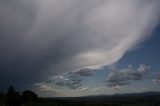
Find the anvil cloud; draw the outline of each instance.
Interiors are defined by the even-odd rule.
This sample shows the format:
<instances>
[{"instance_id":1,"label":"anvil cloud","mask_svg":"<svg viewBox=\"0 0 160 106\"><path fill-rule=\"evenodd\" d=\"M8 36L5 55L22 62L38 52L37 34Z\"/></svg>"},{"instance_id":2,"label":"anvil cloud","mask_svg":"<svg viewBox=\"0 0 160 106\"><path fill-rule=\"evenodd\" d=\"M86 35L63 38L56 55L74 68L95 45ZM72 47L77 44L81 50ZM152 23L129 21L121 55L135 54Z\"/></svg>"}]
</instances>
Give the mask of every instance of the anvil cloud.
<instances>
[{"instance_id":1,"label":"anvil cloud","mask_svg":"<svg viewBox=\"0 0 160 106\"><path fill-rule=\"evenodd\" d=\"M11 1L1 0L0 3L0 40L0 79L0 83L4 85L7 84L23 84L36 82L46 78L47 77L82 68L98 68L106 65L110 65L116 62L127 52L134 49L139 44L151 35L151 32L158 22L160 10L159 6L160 2L159 0L26 0L17 0Z\"/></svg>"}]
</instances>

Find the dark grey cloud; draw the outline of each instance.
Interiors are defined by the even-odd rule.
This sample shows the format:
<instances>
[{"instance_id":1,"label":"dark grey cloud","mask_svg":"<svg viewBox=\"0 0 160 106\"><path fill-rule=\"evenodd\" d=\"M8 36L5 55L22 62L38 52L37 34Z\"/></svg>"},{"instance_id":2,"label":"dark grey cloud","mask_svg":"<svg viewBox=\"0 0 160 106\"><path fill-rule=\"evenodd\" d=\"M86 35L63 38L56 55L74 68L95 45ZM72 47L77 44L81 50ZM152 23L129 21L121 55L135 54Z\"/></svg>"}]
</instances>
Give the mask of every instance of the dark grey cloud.
<instances>
[{"instance_id":1,"label":"dark grey cloud","mask_svg":"<svg viewBox=\"0 0 160 106\"><path fill-rule=\"evenodd\" d=\"M66 81L66 86L68 86L68 88L72 89L76 89L82 86L81 82L83 81L79 78L77 77L73 77L71 78L70 79Z\"/></svg>"},{"instance_id":2,"label":"dark grey cloud","mask_svg":"<svg viewBox=\"0 0 160 106\"><path fill-rule=\"evenodd\" d=\"M0 3L0 29L0 56L0 79L1 87L3 87L8 86L13 84L14 85L20 86L23 84L31 83L40 79L37 76L37 72L42 69L43 71L44 67L42 60L44 59L40 58L32 57L30 55L31 50L29 52L25 46L23 38L25 35L30 29L34 22L36 18L36 11L37 13L36 5L32 4L32 0L31 2L27 2L26 0L17 0L11 1L1 0ZM41 76L41 74L38 75ZM27 4L29 3L30 5Z\"/></svg>"},{"instance_id":3,"label":"dark grey cloud","mask_svg":"<svg viewBox=\"0 0 160 106\"><path fill-rule=\"evenodd\" d=\"M89 0L85 1L79 0L47 0L43 1L35 0L17 0L11 1L1 0L0 3L0 51L0 82L2 86L15 85L20 86L46 80L48 77L78 69L91 67L93 68L111 64L117 62L126 52L131 50L136 45L140 43L146 38L149 37L148 32L150 32L157 23L159 8L159 0L151 0L153 1L145 0L123 0L119 1L107 0Z\"/></svg>"},{"instance_id":4,"label":"dark grey cloud","mask_svg":"<svg viewBox=\"0 0 160 106\"><path fill-rule=\"evenodd\" d=\"M122 86L130 84L130 81L141 80L142 80L147 73L148 73L149 69L149 67L145 65L141 65L136 69L132 68L132 66L130 65L126 68L122 69L118 69L114 67L113 67L111 72L108 76L107 81L106 79L107 85L108 86L115 86L119 85L117 86Z\"/></svg>"},{"instance_id":5,"label":"dark grey cloud","mask_svg":"<svg viewBox=\"0 0 160 106\"><path fill-rule=\"evenodd\" d=\"M76 89L82 86L82 76L83 78L87 76L91 76L92 74L93 69L85 68L82 69L77 70L73 71L72 71L66 74L65 76L61 75L52 77L48 80L43 83L46 84L54 84L58 86L65 86L71 89Z\"/></svg>"},{"instance_id":6,"label":"dark grey cloud","mask_svg":"<svg viewBox=\"0 0 160 106\"><path fill-rule=\"evenodd\" d=\"M66 82L66 79L62 76L58 76L53 78L55 79L53 80L55 84L56 85L60 86L64 86Z\"/></svg>"},{"instance_id":7,"label":"dark grey cloud","mask_svg":"<svg viewBox=\"0 0 160 106\"><path fill-rule=\"evenodd\" d=\"M94 70L87 68L83 68L85 69L81 69L69 72L70 75L74 75L85 76L91 76L92 75L92 71Z\"/></svg>"},{"instance_id":8,"label":"dark grey cloud","mask_svg":"<svg viewBox=\"0 0 160 106\"><path fill-rule=\"evenodd\" d=\"M54 76L53 79L51 79L43 83L42 84L42 85L51 84L55 84L57 86L63 87L61 86L65 87L64 86L69 88L70 89L76 89L82 86L82 80L79 76L75 75L70 75L66 77L62 76Z\"/></svg>"}]
</instances>

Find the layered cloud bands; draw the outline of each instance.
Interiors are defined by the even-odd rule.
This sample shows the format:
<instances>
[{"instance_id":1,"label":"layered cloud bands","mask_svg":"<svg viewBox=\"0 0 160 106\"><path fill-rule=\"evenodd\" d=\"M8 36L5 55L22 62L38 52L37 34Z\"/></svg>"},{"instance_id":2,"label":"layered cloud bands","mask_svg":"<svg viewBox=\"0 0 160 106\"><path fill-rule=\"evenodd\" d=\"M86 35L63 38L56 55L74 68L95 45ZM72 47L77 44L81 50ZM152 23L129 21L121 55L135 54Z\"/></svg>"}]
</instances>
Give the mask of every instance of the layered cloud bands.
<instances>
[{"instance_id":1,"label":"layered cloud bands","mask_svg":"<svg viewBox=\"0 0 160 106\"><path fill-rule=\"evenodd\" d=\"M0 24L0 50L3 52L0 52L0 69L1 67L0 75L1 80L5 80L9 82L8 80L1 76L8 76L15 81L23 81L21 82L27 81L31 82L34 81L39 80L45 76L52 75L83 68L95 68L103 66L112 64L118 61L126 52L131 50L149 36L151 31L158 22L159 14L160 9L158 4L160 4L160 0L84 0L33 0L35 1L27 0L16 0L9 2L2 0L0 2Z\"/></svg>"},{"instance_id":2,"label":"layered cloud bands","mask_svg":"<svg viewBox=\"0 0 160 106\"><path fill-rule=\"evenodd\" d=\"M142 80L144 77L148 72L147 72L149 69L149 67L144 65L140 65L136 70L131 67L133 66L129 65L127 68L121 69L120 70L114 67L113 66L112 71L108 76L108 77L106 81L107 82L107 86L112 87L118 86L122 86L125 85L130 84L130 81L138 80Z\"/></svg>"}]
</instances>

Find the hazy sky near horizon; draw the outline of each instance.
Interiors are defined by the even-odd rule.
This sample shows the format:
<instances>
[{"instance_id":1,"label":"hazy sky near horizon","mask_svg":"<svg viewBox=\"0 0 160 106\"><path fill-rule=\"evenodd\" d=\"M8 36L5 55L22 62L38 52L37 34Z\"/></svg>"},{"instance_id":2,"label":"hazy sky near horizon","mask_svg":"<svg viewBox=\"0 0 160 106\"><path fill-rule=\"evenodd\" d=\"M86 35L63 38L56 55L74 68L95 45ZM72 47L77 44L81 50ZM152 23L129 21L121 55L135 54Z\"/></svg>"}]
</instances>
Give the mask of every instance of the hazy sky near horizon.
<instances>
[{"instance_id":1,"label":"hazy sky near horizon","mask_svg":"<svg viewBox=\"0 0 160 106\"><path fill-rule=\"evenodd\" d=\"M28 89L34 90L41 96L81 96L90 95L107 94L131 92L160 91L160 69L159 65L160 61L160 51L159 47L160 37L160 28L159 24L160 16L160 0L14 0L10 1L2 0L0 2L0 89L5 90L8 86L12 85L21 90Z\"/></svg>"}]
</instances>

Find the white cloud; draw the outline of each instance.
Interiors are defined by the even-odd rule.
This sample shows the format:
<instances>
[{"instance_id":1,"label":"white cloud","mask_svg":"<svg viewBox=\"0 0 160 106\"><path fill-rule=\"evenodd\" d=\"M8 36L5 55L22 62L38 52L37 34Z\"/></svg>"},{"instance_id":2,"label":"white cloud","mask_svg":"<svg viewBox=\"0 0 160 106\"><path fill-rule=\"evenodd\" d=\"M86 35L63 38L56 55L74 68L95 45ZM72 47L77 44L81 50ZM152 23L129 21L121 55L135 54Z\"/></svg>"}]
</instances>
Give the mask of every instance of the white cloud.
<instances>
[{"instance_id":1,"label":"white cloud","mask_svg":"<svg viewBox=\"0 0 160 106\"><path fill-rule=\"evenodd\" d=\"M57 93L62 91L58 89L57 89L50 85L42 84L38 84L40 85L35 85L38 86L38 90L42 92L48 92L52 93L53 92L57 92Z\"/></svg>"},{"instance_id":2,"label":"white cloud","mask_svg":"<svg viewBox=\"0 0 160 106\"><path fill-rule=\"evenodd\" d=\"M83 91L88 91L91 90L87 87L79 87L78 90Z\"/></svg>"},{"instance_id":3,"label":"white cloud","mask_svg":"<svg viewBox=\"0 0 160 106\"><path fill-rule=\"evenodd\" d=\"M57 50L57 48L52 48L58 44L63 45L63 49L61 46L58 49L62 48L61 53L70 57L66 59L62 58L55 67L54 63L53 65L53 69L56 67L59 71L69 70L86 67L100 67L104 65L108 65L112 64L116 62L128 51L140 43L150 35L150 32L157 23L159 8L157 5L160 1L156 0L151 1L147 0L123 0L119 1L109 0L106 1L102 0L96 1L98 0L90 0L86 1L76 0L61 1L57 0L47 0L42 2L42 6L41 6L38 18L34 26L28 36L26 36L30 38L32 36L34 42L41 47L39 49L43 50L42 46L43 47L47 48L51 46L52 50ZM48 43L44 43L39 44L36 39L37 37L43 41L44 36ZM49 36L45 37L49 32Z\"/></svg>"},{"instance_id":4,"label":"white cloud","mask_svg":"<svg viewBox=\"0 0 160 106\"><path fill-rule=\"evenodd\" d=\"M92 91L103 91L108 89L108 87L96 87L98 88L93 88Z\"/></svg>"},{"instance_id":5,"label":"white cloud","mask_svg":"<svg viewBox=\"0 0 160 106\"><path fill-rule=\"evenodd\" d=\"M156 84L160 84L160 73L158 72L159 73L155 73L155 75L154 75L152 80L153 84L158 85Z\"/></svg>"},{"instance_id":6,"label":"white cloud","mask_svg":"<svg viewBox=\"0 0 160 106\"><path fill-rule=\"evenodd\" d=\"M118 90L122 88L122 86L118 85L114 85L116 86L109 87L114 90Z\"/></svg>"},{"instance_id":7,"label":"white cloud","mask_svg":"<svg viewBox=\"0 0 160 106\"><path fill-rule=\"evenodd\" d=\"M155 84L160 84L160 79L152 79L154 85Z\"/></svg>"},{"instance_id":8,"label":"white cloud","mask_svg":"<svg viewBox=\"0 0 160 106\"><path fill-rule=\"evenodd\" d=\"M160 84L160 72L155 72L151 74L151 77L153 84L158 85Z\"/></svg>"}]
</instances>

